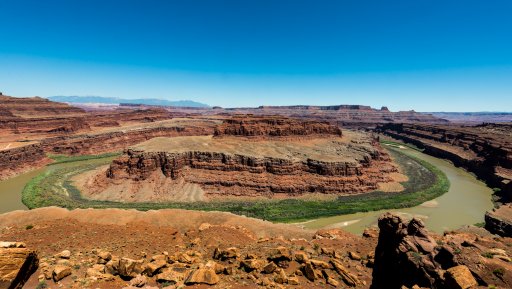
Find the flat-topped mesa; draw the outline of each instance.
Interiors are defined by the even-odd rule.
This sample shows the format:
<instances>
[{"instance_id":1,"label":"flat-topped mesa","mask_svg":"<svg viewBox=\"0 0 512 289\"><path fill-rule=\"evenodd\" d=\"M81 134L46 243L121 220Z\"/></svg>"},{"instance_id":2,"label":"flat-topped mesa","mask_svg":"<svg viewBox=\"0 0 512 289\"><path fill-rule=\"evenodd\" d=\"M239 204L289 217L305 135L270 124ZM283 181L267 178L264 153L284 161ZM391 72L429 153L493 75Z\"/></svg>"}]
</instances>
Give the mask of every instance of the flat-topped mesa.
<instances>
[{"instance_id":1,"label":"flat-topped mesa","mask_svg":"<svg viewBox=\"0 0 512 289\"><path fill-rule=\"evenodd\" d=\"M255 138L282 137L303 137L312 136L316 137L325 136L342 136L342 130L337 126L327 122L302 120L282 117L270 117L237 116L226 120L215 129L214 137L231 136L239 136Z\"/></svg>"},{"instance_id":2,"label":"flat-topped mesa","mask_svg":"<svg viewBox=\"0 0 512 289\"><path fill-rule=\"evenodd\" d=\"M361 105L337 105L323 106L301 105L294 105L290 106L259 106L258 109L264 109L262 110L269 109L282 109L286 110L290 109L305 110L371 110L373 109L369 106Z\"/></svg>"},{"instance_id":3,"label":"flat-topped mesa","mask_svg":"<svg viewBox=\"0 0 512 289\"><path fill-rule=\"evenodd\" d=\"M100 194L107 189L114 191L115 186L123 184L137 195L137 188L143 188L157 183L170 189L174 186L195 186L204 195L209 197L228 196L257 197L271 197L277 194L289 196L298 196L310 193L329 194L359 194L378 189L381 183L394 182L391 174L398 171L386 153L367 135L348 131L346 138L290 139L270 139L263 142L237 137L229 137L217 138L209 136L162 138L155 138L125 151L124 155L113 161L105 173L100 173L90 190ZM162 191L158 198L168 193Z\"/></svg>"},{"instance_id":4,"label":"flat-topped mesa","mask_svg":"<svg viewBox=\"0 0 512 289\"><path fill-rule=\"evenodd\" d=\"M369 168L373 159L369 156L365 156L363 160L359 163L355 162L331 162L309 159L299 162L281 158L265 157L260 158L251 156L224 153L210 152L192 151L180 153L156 152L145 152L138 150L128 149L124 156L113 161L107 173L108 177L113 178L129 176L139 180L143 180L147 178L156 170L160 170L167 177L174 179L184 176L182 172L185 167L196 169L212 170L219 171L245 171L251 173L269 173L277 175L298 175L304 173L308 173L326 176L361 176L364 168ZM123 171L128 174L122 174Z\"/></svg>"},{"instance_id":5,"label":"flat-topped mesa","mask_svg":"<svg viewBox=\"0 0 512 289\"><path fill-rule=\"evenodd\" d=\"M9 112L15 116L27 118L36 117L36 118L57 116L72 115L82 115L86 112L79 108L71 106L65 103L54 102L44 98L38 97L31 97L21 98L2 95L0 97L0 111L4 110Z\"/></svg>"}]
</instances>

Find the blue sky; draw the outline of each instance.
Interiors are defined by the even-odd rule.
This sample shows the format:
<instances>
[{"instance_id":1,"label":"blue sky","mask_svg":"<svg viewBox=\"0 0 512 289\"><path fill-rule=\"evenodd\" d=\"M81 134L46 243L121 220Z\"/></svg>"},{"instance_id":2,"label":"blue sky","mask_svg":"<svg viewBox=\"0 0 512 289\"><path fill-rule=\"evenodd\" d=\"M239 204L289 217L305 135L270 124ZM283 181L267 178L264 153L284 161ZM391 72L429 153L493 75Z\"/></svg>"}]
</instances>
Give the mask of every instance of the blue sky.
<instances>
[{"instance_id":1,"label":"blue sky","mask_svg":"<svg viewBox=\"0 0 512 289\"><path fill-rule=\"evenodd\" d=\"M0 0L1 23L0 28L0 91L14 96L93 95L133 98L147 97L172 99L190 99L224 107L243 106L302 104L364 104L376 107L387 105L393 110L444 111L512 111L512 1L429 1L425 0L383 1L305 1L299 0L277 1L254 0L238 1L191 0L183 1L90 1L48 1Z\"/></svg>"}]
</instances>

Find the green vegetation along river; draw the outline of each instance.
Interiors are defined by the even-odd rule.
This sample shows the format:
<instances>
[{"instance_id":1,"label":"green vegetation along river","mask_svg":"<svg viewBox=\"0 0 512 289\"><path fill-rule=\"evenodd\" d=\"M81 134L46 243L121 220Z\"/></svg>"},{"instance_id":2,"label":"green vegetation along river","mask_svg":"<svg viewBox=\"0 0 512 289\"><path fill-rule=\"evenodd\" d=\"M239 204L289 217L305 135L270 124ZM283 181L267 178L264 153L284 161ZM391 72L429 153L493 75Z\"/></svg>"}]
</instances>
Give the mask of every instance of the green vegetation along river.
<instances>
[{"instance_id":1,"label":"green vegetation along river","mask_svg":"<svg viewBox=\"0 0 512 289\"><path fill-rule=\"evenodd\" d=\"M422 218L429 229L441 233L445 230L459 228L465 225L469 225L484 222L484 216L486 211L492 209L493 205L491 197L493 191L486 184L476 179L473 175L462 169L456 167L448 161L436 158L404 146L400 146L400 148L394 148L390 147L390 149L398 149L403 153L428 162L444 172L451 184L448 192L444 195L415 207L396 210L383 210L371 212L366 212L323 218L303 223L304 227L313 229L322 228L342 228L348 231L356 233L361 233L365 228L376 224L379 216L386 211L392 211L400 213L406 216L416 216Z\"/></svg>"},{"instance_id":2,"label":"green vegetation along river","mask_svg":"<svg viewBox=\"0 0 512 289\"><path fill-rule=\"evenodd\" d=\"M169 208L183 208L203 210L220 210L280 222L295 222L316 219L302 223L307 228L342 227L350 231L359 233L366 227L375 223L380 214L393 208L413 207L395 210L405 214L423 216L429 228L439 232L445 229L450 229L483 221L485 211L492 208L491 196L492 190L463 170L455 167L446 161L429 156L409 148L390 148L391 152L403 167L409 167L408 177L415 181L404 183L408 193L386 196L387 193L377 192L361 197L344 198L334 201L302 201L294 200L245 203L223 202L173 203L143 203L127 204L115 202L90 201L83 198L68 179L73 175L109 162L115 156L111 155L94 159L74 158L58 160L63 162L4 181L0 181L0 213L26 208L21 201L23 189L25 201L32 208L51 205L56 205L69 208L84 207L103 208L107 207L134 208L143 210ZM448 188L448 179L452 184L447 193L441 196ZM425 200L435 199L422 204Z\"/></svg>"}]
</instances>

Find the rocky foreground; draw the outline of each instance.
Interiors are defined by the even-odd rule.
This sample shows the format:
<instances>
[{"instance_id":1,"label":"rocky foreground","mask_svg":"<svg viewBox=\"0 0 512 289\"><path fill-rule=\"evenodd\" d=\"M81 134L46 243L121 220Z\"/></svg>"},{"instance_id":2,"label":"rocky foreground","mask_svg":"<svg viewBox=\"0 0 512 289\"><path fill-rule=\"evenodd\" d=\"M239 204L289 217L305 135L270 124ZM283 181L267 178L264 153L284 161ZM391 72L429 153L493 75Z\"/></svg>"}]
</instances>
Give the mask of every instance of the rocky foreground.
<instances>
[{"instance_id":1,"label":"rocky foreground","mask_svg":"<svg viewBox=\"0 0 512 289\"><path fill-rule=\"evenodd\" d=\"M81 210L69 211L57 208L45 208L26 212L16 212L0 215L1 240L11 240L0 244L0 288L33 288L289 288L510 288L512 283L511 240L497 237L476 229L447 233L443 236L432 235L423 226L422 222L416 219L407 222L396 215L386 214L379 221L379 229L368 229L363 236L352 235L341 230L306 231L290 225L279 225L225 213L172 210L142 212L119 210Z\"/></svg>"}]
</instances>

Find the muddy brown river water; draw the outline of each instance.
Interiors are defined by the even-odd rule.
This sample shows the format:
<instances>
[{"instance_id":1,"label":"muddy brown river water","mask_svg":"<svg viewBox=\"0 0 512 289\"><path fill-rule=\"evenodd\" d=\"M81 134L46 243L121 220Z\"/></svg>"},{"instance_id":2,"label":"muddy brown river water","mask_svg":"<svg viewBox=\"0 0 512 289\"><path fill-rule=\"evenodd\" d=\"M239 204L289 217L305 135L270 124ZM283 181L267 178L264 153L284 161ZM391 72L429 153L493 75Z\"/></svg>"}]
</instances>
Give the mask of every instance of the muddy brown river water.
<instances>
[{"instance_id":1,"label":"muddy brown river water","mask_svg":"<svg viewBox=\"0 0 512 289\"><path fill-rule=\"evenodd\" d=\"M441 233L445 230L458 228L462 226L483 222L485 212L493 207L491 199L492 190L465 170L453 166L450 162L430 156L403 146L400 151L426 161L436 166L446 174L451 184L449 191L442 196L416 207L397 210L391 210L407 216L416 216L422 218L429 229ZM337 216L313 220L300 224L305 227L313 229L324 228L341 228L354 233L360 233L367 227L376 224L378 218L384 211L376 211ZM21 193L24 187L33 177L46 170L74 164L59 164L30 172L4 181L0 181L0 213L16 210L27 210L21 201Z\"/></svg>"},{"instance_id":2,"label":"muddy brown river water","mask_svg":"<svg viewBox=\"0 0 512 289\"><path fill-rule=\"evenodd\" d=\"M386 210L370 212L366 212L323 218L301 223L304 227L313 229L326 228L342 228L351 232L361 234L365 228L376 224L379 216L386 211L392 211L403 215L406 217L418 217L424 220L428 228L436 232L441 233L446 230L459 228L465 225L472 225L478 223L484 222L484 216L486 211L492 209L493 205L491 197L493 191L484 183L476 179L473 175L462 169L456 167L448 161L436 158L412 149L402 146L399 150L404 153L426 161L434 165L445 173L450 182L450 186L449 191L440 197L415 207L396 210Z\"/></svg>"}]
</instances>

